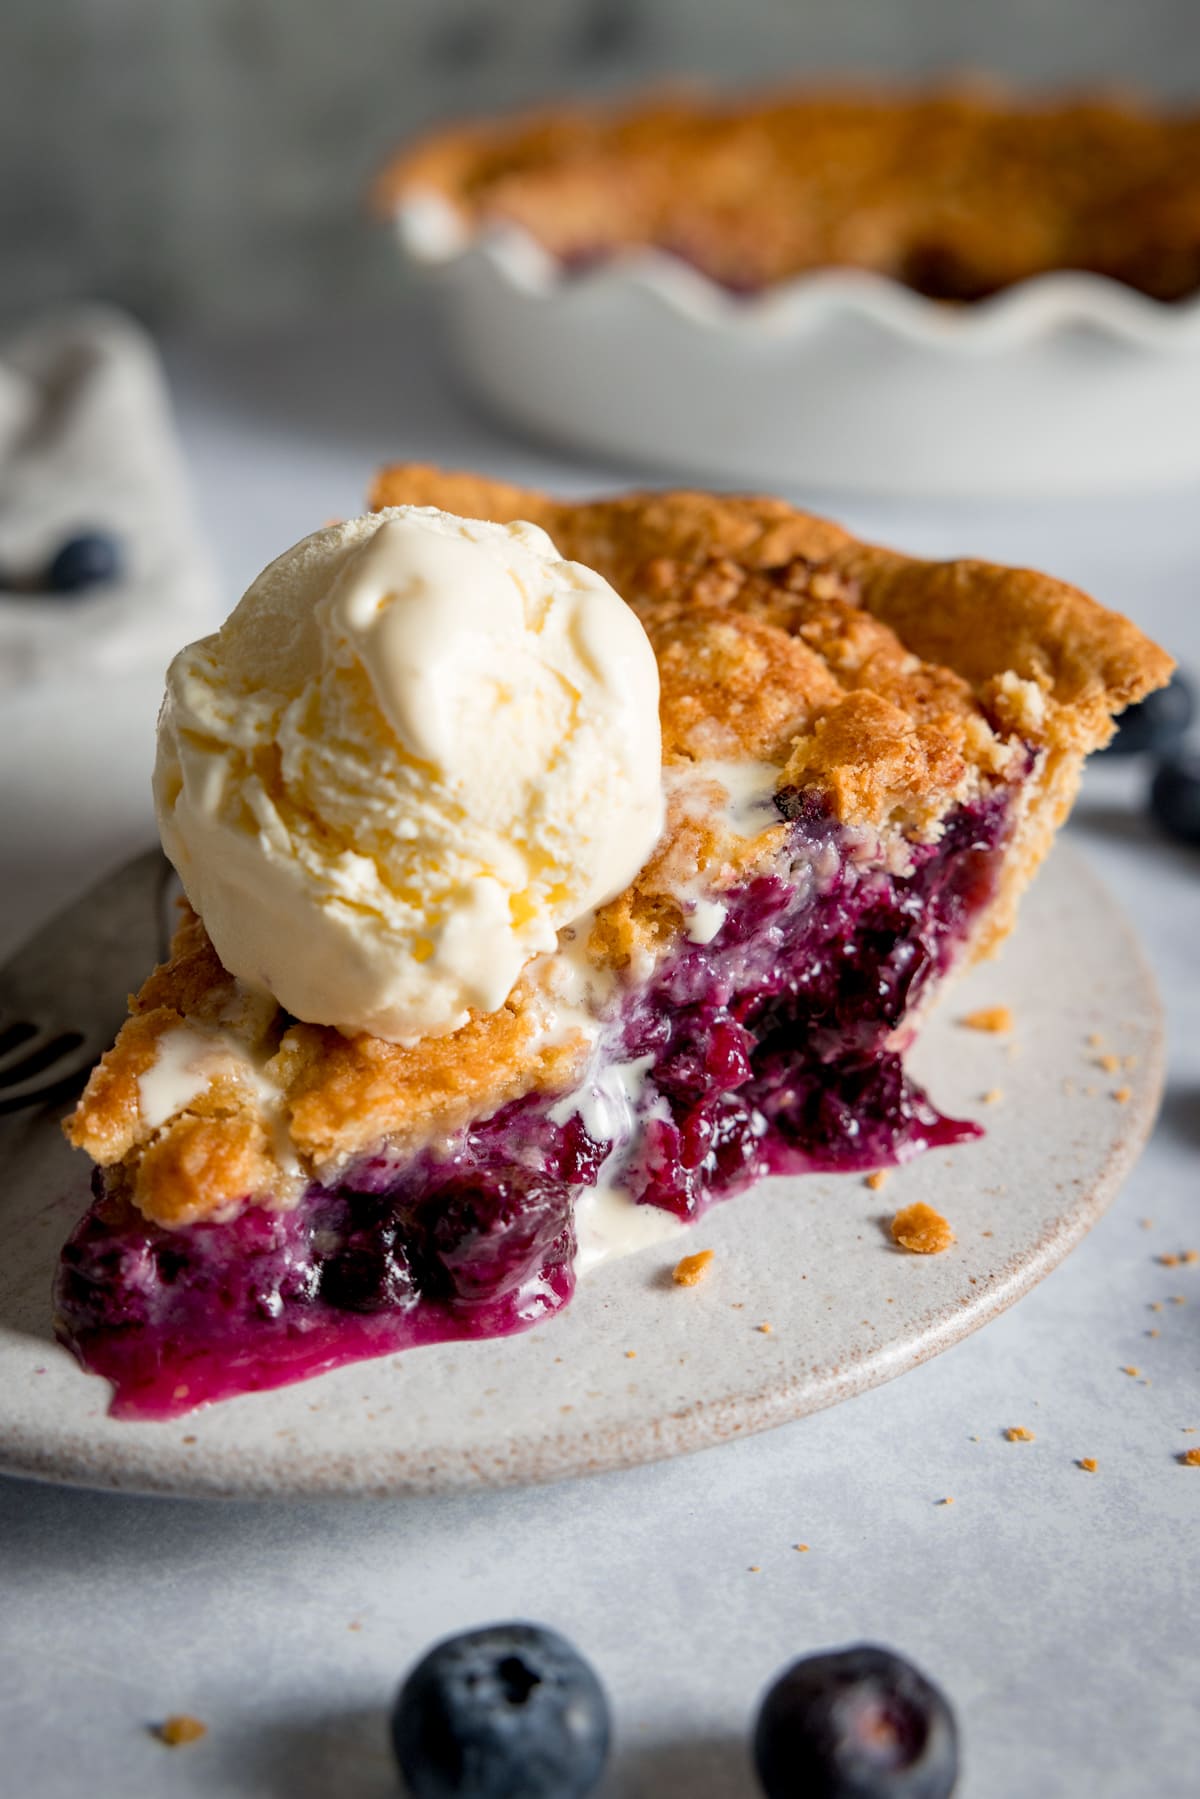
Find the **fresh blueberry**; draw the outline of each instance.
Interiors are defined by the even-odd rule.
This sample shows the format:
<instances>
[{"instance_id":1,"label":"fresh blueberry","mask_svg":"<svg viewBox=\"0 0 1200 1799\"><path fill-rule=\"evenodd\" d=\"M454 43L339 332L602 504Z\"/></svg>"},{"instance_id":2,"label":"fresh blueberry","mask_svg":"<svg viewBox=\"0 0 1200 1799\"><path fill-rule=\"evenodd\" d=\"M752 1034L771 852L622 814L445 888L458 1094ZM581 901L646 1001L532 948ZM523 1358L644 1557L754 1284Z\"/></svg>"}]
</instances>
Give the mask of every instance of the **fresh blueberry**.
<instances>
[{"instance_id":1,"label":"fresh blueberry","mask_svg":"<svg viewBox=\"0 0 1200 1799\"><path fill-rule=\"evenodd\" d=\"M47 568L45 582L47 590L55 593L68 594L111 583L119 575L121 559L119 545L115 537L108 533L95 531L80 533L68 539L61 545Z\"/></svg>"},{"instance_id":2,"label":"fresh blueberry","mask_svg":"<svg viewBox=\"0 0 1200 1799\"><path fill-rule=\"evenodd\" d=\"M1143 701L1130 707L1119 717L1117 731L1105 753L1121 756L1148 753L1163 754L1171 749L1187 732L1195 713L1195 701L1192 683L1177 669L1168 685L1149 694Z\"/></svg>"},{"instance_id":3,"label":"fresh blueberry","mask_svg":"<svg viewBox=\"0 0 1200 1799\"><path fill-rule=\"evenodd\" d=\"M440 1642L418 1663L399 1690L392 1716L392 1737L397 1759L414 1799L582 1799L598 1782L606 1760L610 1730L606 1697L593 1671L564 1638L550 1630L531 1624L511 1623L474 1630Z\"/></svg>"},{"instance_id":4,"label":"fresh blueberry","mask_svg":"<svg viewBox=\"0 0 1200 1799\"><path fill-rule=\"evenodd\" d=\"M1159 765L1153 779L1150 791L1150 809L1157 822L1168 835L1179 841L1200 847L1200 749L1184 749Z\"/></svg>"},{"instance_id":5,"label":"fresh blueberry","mask_svg":"<svg viewBox=\"0 0 1200 1799\"><path fill-rule=\"evenodd\" d=\"M768 1799L947 1799L954 1789L958 1772L957 1731L953 1714L940 1692L909 1662L882 1647L862 1645L801 1659L784 1671L767 1692L760 1709L753 1745L758 1775Z\"/></svg>"}]
</instances>

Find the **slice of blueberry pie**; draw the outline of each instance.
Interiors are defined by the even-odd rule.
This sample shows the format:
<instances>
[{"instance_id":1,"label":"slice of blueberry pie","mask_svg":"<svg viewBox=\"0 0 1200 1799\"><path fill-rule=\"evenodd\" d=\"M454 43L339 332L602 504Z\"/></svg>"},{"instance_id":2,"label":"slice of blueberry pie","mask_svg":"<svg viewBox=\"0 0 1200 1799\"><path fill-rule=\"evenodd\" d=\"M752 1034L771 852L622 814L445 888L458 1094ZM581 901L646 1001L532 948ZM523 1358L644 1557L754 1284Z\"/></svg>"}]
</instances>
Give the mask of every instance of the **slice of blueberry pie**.
<instances>
[{"instance_id":1,"label":"slice of blueberry pie","mask_svg":"<svg viewBox=\"0 0 1200 1799\"><path fill-rule=\"evenodd\" d=\"M64 1249L56 1294L59 1333L86 1366L113 1381L118 1415L156 1417L422 1342L510 1333L564 1305L580 1272L610 1253L664 1239L710 1204L766 1174L877 1168L977 1134L940 1113L902 1067L915 1020L950 970L994 947L1073 796L1084 756L1110 736L1112 715L1167 679L1171 661L1128 622L1050 578L975 562L922 563L876 548L778 501L664 492L573 504L464 475L401 466L378 478L372 515L316 532L259 576L221 631L175 658L160 721L155 793L163 840L190 899L169 961L151 974L66 1128L96 1164L94 1203Z\"/></svg>"}]
</instances>

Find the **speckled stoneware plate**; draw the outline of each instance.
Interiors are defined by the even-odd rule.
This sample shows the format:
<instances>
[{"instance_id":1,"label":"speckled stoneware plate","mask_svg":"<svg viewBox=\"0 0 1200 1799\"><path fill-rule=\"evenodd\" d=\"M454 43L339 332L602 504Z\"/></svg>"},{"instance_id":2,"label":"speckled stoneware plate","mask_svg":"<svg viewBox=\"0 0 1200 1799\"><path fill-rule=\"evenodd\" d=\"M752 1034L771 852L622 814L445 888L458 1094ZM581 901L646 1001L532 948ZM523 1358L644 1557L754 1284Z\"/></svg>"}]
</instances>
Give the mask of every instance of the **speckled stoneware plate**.
<instances>
[{"instance_id":1,"label":"speckled stoneware plate","mask_svg":"<svg viewBox=\"0 0 1200 1799\"><path fill-rule=\"evenodd\" d=\"M859 1176L771 1180L715 1209L687 1235L606 1266L585 1280L565 1313L518 1338L432 1347L351 1367L290 1389L237 1399L168 1423L116 1423L106 1415L107 1385L83 1373L50 1336L49 1291L58 1247L85 1204L86 1170L47 1115L3 1122L0 1200L0 1468L49 1480L125 1489L225 1496L419 1493L550 1480L680 1454L774 1425L847 1398L940 1352L1011 1304L1060 1261L1109 1203L1148 1133L1162 1088L1162 1029L1153 980L1125 920L1079 857L1061 845L1027 900L1019 929L998 961L974 971L944 998L912 1060L941 1108L986 1122L984 1140L923 1158L872 1191ZM920 1197L952 1221L958 1244L935 1258L910 1255L893 1246L886 1226L895 1209ZM690 1290L672 1284L671 1269L680 1252L707 1248L716 1252L706 1283ZM1010 1036L980 1034L958 1022L972 1008L1002 1004L1013 1010Z\"/></svg>"}]
</instances>

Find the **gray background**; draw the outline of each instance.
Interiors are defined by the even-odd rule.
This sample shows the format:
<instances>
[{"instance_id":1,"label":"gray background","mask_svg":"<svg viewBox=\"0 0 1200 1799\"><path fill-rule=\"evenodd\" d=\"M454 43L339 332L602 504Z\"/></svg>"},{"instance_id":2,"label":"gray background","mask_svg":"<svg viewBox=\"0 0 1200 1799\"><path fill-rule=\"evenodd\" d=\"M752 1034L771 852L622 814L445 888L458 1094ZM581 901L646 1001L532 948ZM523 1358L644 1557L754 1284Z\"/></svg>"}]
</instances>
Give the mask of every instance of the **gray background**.
<instances>
[{"instance_id":1,"label":"gray background","mask_svg":"<svg viewBox=\"0 0 1200 1799\"><path fill-rule=\"evenodd\" d=\"M600 91L683 70L737 81L811 70L934 71L989 68L1025 83L1135 85L1167 96L1200 96L1200 5L1194 0L0 0L0 321L47 302L87 294L124 301L154 323L306 314L382 306L397 280L386 234L365 224L360 201L366 179L392 144L433 118L516 104L570 90Z\"/></svg>"}]
</instances>

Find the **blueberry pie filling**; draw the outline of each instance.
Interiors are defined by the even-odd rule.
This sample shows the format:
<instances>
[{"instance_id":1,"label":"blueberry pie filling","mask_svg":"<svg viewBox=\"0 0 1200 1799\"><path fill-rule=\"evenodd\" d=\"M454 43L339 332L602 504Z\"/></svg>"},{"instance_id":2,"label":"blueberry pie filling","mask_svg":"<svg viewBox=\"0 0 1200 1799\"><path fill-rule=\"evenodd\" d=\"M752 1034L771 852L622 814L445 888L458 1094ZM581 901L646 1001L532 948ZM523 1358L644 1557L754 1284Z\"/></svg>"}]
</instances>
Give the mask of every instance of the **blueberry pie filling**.
<instances>
[{"instance_id":1,"label":"blueberry pie filling","mask_svg":"<svg viewBox=\"0 0 1200 1799\"><path fill-rule=\"evenodd\" d=\"M402 1046L304 1024L246 989L223 968L196 917L186 917L172 960L150 978L67 1130L96 1160L93 1204L63 1250L55 1297L59 1335L86 1367L113 1382L115 1415L155 1419L422 1343L510 1334L540 1321L571 1300L578 1276L609 1253L672 1236L709 1206L765 1176L875 1169L978 1136L978 1126L944 1117L902 1066L915 1021L945 976L1003 935L1016 897L1067 806L1084 752L1106 738L1114 710L1165 678L1168 661L1132 628L1056 582L982 566L909 564L772 502L661 494L573 507L464 476L401 468L384 476L377 501L543 523L566 553L606 574L642 618L661 668L666 827L655 853L626 892L559 935L558 948L532 960L506 1003L445 1037Z\"/></svg>"}]
</instances>

